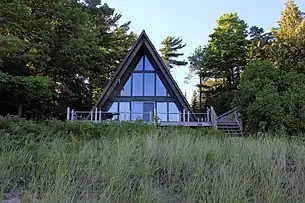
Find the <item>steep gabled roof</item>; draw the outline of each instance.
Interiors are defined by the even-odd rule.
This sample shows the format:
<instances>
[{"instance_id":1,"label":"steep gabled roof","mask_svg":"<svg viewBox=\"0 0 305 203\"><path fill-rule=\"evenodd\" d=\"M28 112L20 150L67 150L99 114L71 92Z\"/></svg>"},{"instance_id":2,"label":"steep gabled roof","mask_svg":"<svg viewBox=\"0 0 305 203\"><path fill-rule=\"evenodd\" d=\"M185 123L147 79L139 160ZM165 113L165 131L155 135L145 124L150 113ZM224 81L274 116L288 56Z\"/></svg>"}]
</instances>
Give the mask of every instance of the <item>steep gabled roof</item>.
<instances>
[{"instance_id":1,"label":"steep gabled roof","mask_svg":"<svg viewBox=\"0 0 305 203\"><path fill-rule=\"evenodd\" d=\"M144 30L143 30L133 46L129 51L127 55L123 61L119 66L112 78L108 83L102 94L99 98L94 108L99 106L103 106L108 99L112 92L116 86L120 81L120 79L124 74L128 68L138 52L142 46L146 46L147 50L151 55L155 63L159 67L161 75L163 75L169 86L172 90L176 97L180 103L183 108L190 112L192 112L191 108L189 104L175 81L166 65L160 56Z\"/></svg>"}]
</instances>

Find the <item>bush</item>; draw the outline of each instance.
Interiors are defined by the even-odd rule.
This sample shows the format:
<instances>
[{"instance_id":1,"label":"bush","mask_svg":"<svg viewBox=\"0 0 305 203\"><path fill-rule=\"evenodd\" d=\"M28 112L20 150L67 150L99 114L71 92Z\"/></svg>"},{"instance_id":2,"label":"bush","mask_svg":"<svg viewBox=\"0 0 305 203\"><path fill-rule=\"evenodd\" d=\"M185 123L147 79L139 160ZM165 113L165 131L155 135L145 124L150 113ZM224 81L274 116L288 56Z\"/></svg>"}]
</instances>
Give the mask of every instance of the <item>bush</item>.
<instances>
[{"instance_id":1,"label":"bush","mask_svg":"<svg viewBox=\"0 0 305 203\"><path fill-rule=\"evenodd\" d=\"M274 67L271 63L264 61L256 61L249 64L242 75L237 102L246 125L246 130L251 133L271 131L286 131L290 135L298 134L304 132L305 128L305 77L303 74L299 74L292 72L284 72Z\"/></svg>"}]
</instances>

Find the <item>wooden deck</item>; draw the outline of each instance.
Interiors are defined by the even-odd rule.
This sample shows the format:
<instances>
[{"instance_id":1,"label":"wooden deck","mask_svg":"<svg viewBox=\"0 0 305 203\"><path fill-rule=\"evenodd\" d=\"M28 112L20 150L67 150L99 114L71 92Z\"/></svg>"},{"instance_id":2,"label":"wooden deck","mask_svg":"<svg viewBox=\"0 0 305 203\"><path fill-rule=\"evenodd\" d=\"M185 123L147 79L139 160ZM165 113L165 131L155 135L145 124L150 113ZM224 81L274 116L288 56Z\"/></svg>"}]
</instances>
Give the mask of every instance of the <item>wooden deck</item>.
<instances>
[{"instance_id":1,"label":"wooden deck","mask_svg":"<svg viewBox=\"0 0 305 203\"><path fill-rule=\"evenodd\" d=\"M194 127L207 127L214 126L209 122L161 122L157 125L162 126L179 126Z\"/></svg>"}]
</instances>

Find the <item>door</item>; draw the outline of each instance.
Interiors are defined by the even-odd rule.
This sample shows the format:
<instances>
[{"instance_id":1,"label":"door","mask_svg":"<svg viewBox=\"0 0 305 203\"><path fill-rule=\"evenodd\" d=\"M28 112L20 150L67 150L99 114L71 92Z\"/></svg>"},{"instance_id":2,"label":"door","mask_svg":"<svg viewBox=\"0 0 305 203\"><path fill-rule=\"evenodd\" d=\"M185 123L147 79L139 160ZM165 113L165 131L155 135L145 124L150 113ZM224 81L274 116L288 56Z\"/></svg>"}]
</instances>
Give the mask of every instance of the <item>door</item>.
<instances>
[{"instance_id":1,"label":"door","mask_svg":"<svg viewBox=\"0 0 305 203\"><path fill-rule=\"evenodd\" d=\"M152 102L144 102L143 120L146 122L151 122L153 121L153 117L152 119L153 116L154 108L154 103Z\"/></svg>"}]
</instances>

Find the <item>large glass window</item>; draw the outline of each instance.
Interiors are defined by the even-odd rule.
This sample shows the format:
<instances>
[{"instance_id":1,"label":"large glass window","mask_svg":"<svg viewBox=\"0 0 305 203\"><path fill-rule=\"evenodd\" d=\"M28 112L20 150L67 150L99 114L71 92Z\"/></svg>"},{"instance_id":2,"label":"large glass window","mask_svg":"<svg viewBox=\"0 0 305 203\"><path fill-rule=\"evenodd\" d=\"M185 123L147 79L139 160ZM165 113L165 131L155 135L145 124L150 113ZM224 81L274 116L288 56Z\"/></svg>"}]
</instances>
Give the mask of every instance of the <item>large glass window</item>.
<instances>
[{"instance_id":1,"label":"large glass window","mask_svg":"<svg viewBox=\"0 0 305 203\"><path fill-rule=\"evenodd\" d=\"M144 112L143 116L143 120L147 122L149 122L153 121L154 105L154 103L152 102L144 102L144 107L143 112Z\"/></svg>"},{"instance_id":2,"label":"large glass window","mask_svg":"<svg viewBox=\"0 0 305 203\"><path fill-rule=\"evenodd\" d=\"M143 96L143 74L141 73L133 73L133 83L132 96Z\"/></svg>"},{"instance_id":3,"label":"large glass window","mask_svg":"<svg viewBox=\"0 0 305 203\"><path fill-rule=\"evenodd\" d=\"M143 102L132 102L132 111L131 120L134 121L138 120L139 119L143 119Z\"/></svg>"},{"instance_id":4,"label":"large glass window","mask_svg":"<svg viewBox=\"0 0 305 203\"><path fill-rule=\"evenodd\" d=\"M131 120L130 119L130 102L120 102L119 104L120 120L127 121Z\"/></svg>"},{"instance_id":5,"label":"large glass window","mask_svg":"<svg viewBox=\"0 0 305 203\"><path fill-rule=\"evenodd\" d=\"M138 71L143 71L143 67L144 63L143 61L143 57L142 57L137 66L135 70Z\"/></svg>"},{"instance_id":6,"label":"large glass window","mask_svg":"<svg viewBox=\"0 0 305 203\"><path fill-rule=\"evenodd\" d=\"M156 75L156 96L167 96L167 92L165 87L157 74Z\"/></svg>"},{"instance_id":7,"label":"large glass window","mask_svg":"<svg viewBox=\"0 0 305 203\"><path fill-rule=\"evenodd\" d=\"M145 56L145 60L143 61L145 61L145 65L144 66L146 71L153 71L154 69L148 58Z\"/></svg>"},{"instance_id":8,"label":"large glass window","mask_svg":"<svg viewBox=\"0 0 305 203\"><path fill-rule=\"evenodd\" d=\"M180 121L180 113L175 103L173 102L169 102L169 121L176 121L176 122Z\"/></svg>"},{"instance_id":9,"label":"large glass window","mask_svg":"<svg viewBox=\"0 0 305 203\"><path fill-rule=\"evenodd\" d=\"M144 76L145 81L144 82L144 96L153 96L155 95L154 91L155 93L155 74L153 73L145 73Z\"/></svg>"},{"instance_id":10,"label":"large glass window","mask_svg":"<svg viewBox=\"0 0 305 203\"><path fill-rule=\"evenodd\" d=\"M107 111L113 113L118 113L118 102L113 102L109 110ZM117 120L118 119L118 115L114 115L116 116L113 116L112 120Z\"/></svg>"},{"instance_id":11,"label":"large glass window","mask_svg":"<svg viewBox=\"0 0 305 203\"><path fill-rule=\"evenodd\" d=\"M158 116L161 121L167 121L167 102L157 102L157 108Z\"/></svg>"},{"instance_id":12,"label":"large glass window","mask_svg":"<svg viewBox=\"0 0 305 203\"><path fill-rule=\"evenodd\" d=\"M129 78L127 82L123 88L121 92L121 96L131 96L131 78Z\"/></svg>"},{"instance_id":13,"label":"large glass window","mask_svg":"<svg viewBox=\"0 0 305 203\"><path fill-rule=\"evenodd\" d=\"M119 112L118 111L118 102L113 102L109 110L107 111L113 113Z\"/></svg>"}]
</instances>

